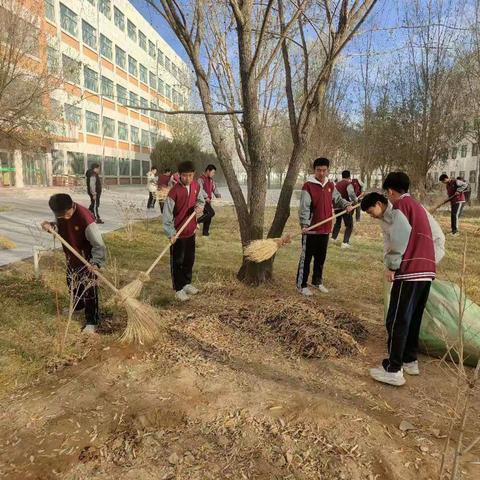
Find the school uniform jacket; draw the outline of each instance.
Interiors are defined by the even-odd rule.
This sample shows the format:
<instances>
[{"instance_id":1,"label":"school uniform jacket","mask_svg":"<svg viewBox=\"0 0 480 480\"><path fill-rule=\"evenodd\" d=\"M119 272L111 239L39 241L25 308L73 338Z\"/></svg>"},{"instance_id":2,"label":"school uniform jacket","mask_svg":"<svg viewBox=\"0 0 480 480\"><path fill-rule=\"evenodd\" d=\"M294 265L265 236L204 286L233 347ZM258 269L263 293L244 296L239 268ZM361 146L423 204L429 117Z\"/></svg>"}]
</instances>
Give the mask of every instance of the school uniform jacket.
<instances>
[{"instance_id":1,"label":"school uniform jacket","mask_svg":"<svg viewBox=\"0 0 480 480\"><path fill-rule=\"evenodd\" d=\"M465 198L465 192L468 188L468 183L457 179L453 179L446 183L447 194L449 198L452 197L450 201L452 205L459 203L464 203L466 199Z\"/></svg>"},{"instance_id":2,"label":"school uniform jacket","mask_svg":"<svg viewBox=\"0 0 480 480\"><path fill-rule=\"evenodd\" d=\"M353 202L357 202L357 196L355 192L354 186L352 181L348 179L342 179L341 181L337 182L335 186L337 190L340 194L342 198L348 201Z\"/></svg>"},{"instance_id":3,"label":"school uniform jacket","mask_svg":"<svg viewBox=\"0 0 480 480\"><path fill-rule=\"evenodd\" d=\"M344 209L351 203L343 199L335 187L334 183L326 179L322 185L314 176L310 176L302 187L299 210L299 220L301 226L309 226L320 222L332 216L332 205L337 209ZM329 234L332 229L332 220L308 232L312 234Z\"/></svg>"},{"instance_id":4,"label":"school uniform jacket","mask_svg":"<svg viewBox=\"0 0 480 480\"><path fill-rule=\"evenodd\" d=\"M356 196L358 197L363 191L363 186L362 182L358 179L354 178L353 180L352 178L352 183L354 190Z\"/></svg>"},{"instance_id":5,"label":"school uniform jacket","mask_svg":"<svg viewBox=\"0 0 480 480\"><path fill-rule=\"evenodd\" d=\"M445 237L439 225L420 203L416 202L409 194L405 194L393 206L389 204L382 220L382 228L384 235L384 262L386 267L395 272L395 280L416 281L424 281L433 280L436 275L436 265L444 256Z\"/></svg>"},{"instance_id":6,"label":"school uniform jacket","mask_svg":"<svg viewBox=\"0 0 480 480\"><path fill-rule=\"evenodd\" d=\"M200 186L203 190L206 195L206 199L212 200L212 199L214 195L217 199L221 197L221 195L218 191L215 181L211 178L206 175L202 175L198 180L198 182Z\"/></svg>"},{"instance_id":7,"label":"school uniform jacket","mask_svg":"<svg viewBox=\"0 0 480 480\"><path fill-rule=\"evenodd\" d=\"M153 193L157 191L158 177L159 176L155 175L151 170L147 174L147 188L150 193Z\"/></svg>"},{"instance_id":8,"label":"school uniform jacket","mask_svg":"<svg viewBox=\"0 0 480 480\"><path fill-rule=\"evenodd\" d=\"M169 183L170 181L171 175L163 174L159 176L158 183L158 189L167 188L169 187Z\"/></svg>"},{"instance_id":9,"label":"school uniform jacket","mask_svg":"<svg viewBox=\"0 0 480 480\"><path fill-rule=\"evenodd\" d=\"M195 179L188 187L180 181L171 188L165 201L163 211L163 220L164 230L168 238L172 238L193 212L197 205L203 206L205 203L205 194L198 183ZM188 224L179 237L180 238L189 238L195 234L197 225L197 220L195 216Z\"/></svg>"},{"instance_id":10,"label":"school uniform jacket","mask_svg":"<svg viewBox=\"0 0 480 480\"><path fill-rule=\"evenodd\" d=\"M75 211L70 219L57 219L56 227L59 234L79 253L88 261L97 265L100 267L104 265L106 260L106 248L100 231L93 215L87 208L75 203ZM72 268L83 268L84 264L67 249L63 247L67 260L68 266Z\"/></svg>"}]
</instances>

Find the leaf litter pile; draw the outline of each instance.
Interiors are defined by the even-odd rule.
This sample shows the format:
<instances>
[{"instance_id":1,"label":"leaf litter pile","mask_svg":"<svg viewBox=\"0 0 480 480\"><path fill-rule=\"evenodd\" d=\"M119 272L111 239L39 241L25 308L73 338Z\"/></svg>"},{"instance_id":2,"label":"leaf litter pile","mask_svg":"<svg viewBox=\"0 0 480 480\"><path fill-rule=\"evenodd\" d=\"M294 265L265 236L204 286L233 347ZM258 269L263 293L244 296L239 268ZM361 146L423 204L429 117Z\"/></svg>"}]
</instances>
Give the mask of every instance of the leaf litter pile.
<instances>
[{"instance_id":1,"label":"leaf litter pile","mask_svg":"<svg viewBox=\"0 0 480 480\"><path fill-rule=\"evenodd\" d=\"M360 351L360 342L367 338L368 332L360 318L348 312L326 307L312 306L300 300L285 304L279 299L252 305L251 308L242 307L237 310L230 310L219 315L220 321L227 325L243 330L256 335L262 335L269 338L274 338L296 354L306 358L321 358L350 356L354 355Z\"/></svg>"}]
</instances>

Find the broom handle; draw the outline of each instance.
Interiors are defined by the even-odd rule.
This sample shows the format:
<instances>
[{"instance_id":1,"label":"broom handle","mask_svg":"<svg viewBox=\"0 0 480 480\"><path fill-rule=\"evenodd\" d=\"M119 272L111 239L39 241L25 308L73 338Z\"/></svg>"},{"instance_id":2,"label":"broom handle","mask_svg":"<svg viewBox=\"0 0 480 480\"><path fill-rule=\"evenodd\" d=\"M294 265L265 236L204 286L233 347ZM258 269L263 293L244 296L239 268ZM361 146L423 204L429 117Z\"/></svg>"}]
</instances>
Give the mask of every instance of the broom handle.
<instances>
[{"instance_id":1,"label":"broom handle","mask_svg":"<svg viewBox=\"0 0 480 480\"><path fill-rule=\"evenodd\" d=\"M344 210L340 212L311 226L310 226L305 230L308 231L312 230L320 226L333 220L334 219L347 213L347 210ZM292 238L299 235L303 235L303 233L302 232L298 232L293 235L289 238ZM358 208L361 204L357 204L353 206L354 209Z\"/></svg>"},{"instance_id":2,"label":"broom handle","mask_svg":"<svg viewBox=\"0 0 480 480\"><path fill-rule=\"evenodd\" d=\"M171 242L169 243L159 255L145 273L147 275L149 275L161 259L170 248L172 244ZM196 212L194 211L188 218L180 228L177 232L174 237L176 241L180 235L184 230L186 227L195 216Z\"/></svg>"},{"instance_id":3,"label":"broom handle","mask_svg":"<svg viewBox=\"0 0 480 480\"><path fill-rule=\"evenodd\" d=\"M56 238L79 260L86 266L90 269L93 266L81 255L60 235L52 229L48 231ZM115 293L117 294L119 291L104 275L97 270L94 271L95 275L104 283Z\"/></svg>"},{"instance_id":4,"label":"broom handle","mask_svg":"<svg viewBox=\"0 0 480 480\"><path fill-rule=\"evenodd\" d=\"M429 213L432 214L436 212L439 208L453 199L458 195L456 194L455 194L440 203L433 208Z\"/></svg>"}]
</instances>

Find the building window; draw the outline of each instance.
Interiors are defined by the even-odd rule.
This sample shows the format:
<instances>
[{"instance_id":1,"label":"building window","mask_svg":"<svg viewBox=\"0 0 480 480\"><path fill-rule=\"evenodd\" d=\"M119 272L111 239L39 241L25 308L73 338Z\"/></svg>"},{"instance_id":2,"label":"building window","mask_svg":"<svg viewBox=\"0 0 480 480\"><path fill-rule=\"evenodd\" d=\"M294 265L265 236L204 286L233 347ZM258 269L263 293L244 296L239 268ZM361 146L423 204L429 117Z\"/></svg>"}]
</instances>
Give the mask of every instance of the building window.
<instances>
[{"instance_id":1,"label":"building window","mask_svg":"<svg viewBox=\"0 0 480 480\"><path fill-rule=\"evenodd\" d=\"M137 40L136 26L129 20L127 22L127 30L128 36L132 41L136 42Z\"/></svg>"},{"instance_id":2,"label":"building window","mask_svg":"<svg viewBox=\"0 0 480 480\"><path fill-rule=\"evenodd\" d=\"M103 169L103 173L105 176L116 177L118 176L118 161L116 157L105 156L104 159Z\"/></svg>"},{"instance_id":3,"label":"building window","mask_svg":"<svg viewBox=\"0 0 480 480\"><path fill-rule=\"evenodd\" d=\"M158 112L154 110L150 110L150 117L154 119L158 119ZM157 105L153 102L150 102L150 108L153 109L158 109Z\"/></svg>"},{"instance_id":4,"label":"building window","mask_svg":"<svg viewBox=\"0 0 480 480\"><path fill-rule=\"evenodd\" d=\"M144 65L140 64L139 63L140 81L146 84L148 84L148 71L146 67Z\"/></svg>"},{"instance_id":5,"label":"building window","mask_svg":"<svg viewBox=\"0 0 480 480\"><path fill-rule=\"evenodd\" d=\"M100 36L100 51L101 55L110 60L112 60L113 54L113 48L112 41L106 37L102 34Z\"/></svg>"},{"instance_id":6,"label":"building window","mask_svg":"<svg viewBox=\"0 0 480 480\"><path fill-rule=\"evenodd\" d=\"M171 70L171 63L169 58L165 56L165 67L168 72L172 71Z\"/></svg>"},{"instance_id":7,"label":"building window","mask_svg":"<svg viewBox=\"0 0 480 480\"><path fill-rule=\"evenodd\" d=\"M55 22L56 21L55 16L55 9L54 0L44 0L45 17L53 22Z\"/></svg>"},{"instance_id":8,"label":"building window","mask_svg":"<svg viewBox=\"0 0 480 480\"><path fill-rule=\"evenodd\" d=\"M148 115L148 111L149 105L148 100L142 97L140 100L140 104L142 108L141 111L142 114L144 115Z\"/></svg>"},{"instance_id":9,"label":"building window","mask_svg":"<svg viewBox=\"0 0 480 480\"><path fill-rule=\"evenodd\" d=\"M164 88L164 84L163 80L159 79L158 80L158 93L160 93L163 97L165 94Z\"/></svg>"},{"instance_id":10,"label":"building window","mask_svg":"<svg viewBox=\"0 0 480 480\"><path fill-rule=\"evenodd\" d=\"M172 101L175 105L176 104L178 103L177 94L177 93L175 89L172 89Z\"/></svg>"},{"instance_id":11,"label":"building window","mask_svg":"<svg viewBox=\"0 0 480 480\"><path fill-rule=\"evenodd\" d=\"M123 13L116 7L114 7L114 23L120 30L125 31L125 17Z\"/></svg>"},{"instance_id":12,"label":"building window","mask_svg":"<svg viewBox=\"0 0 480 480\"><path fill-rule=\"evenodd\" d=\"M155 91L157 88L157 79L156 75L151 72L149 72L149 83L150 87L154 89Z\"/></svg>"},{"instance_id":13,"label":"building window","mask_svg":"<svg viewBox=\"0 0 480 480\"><path fill-rule=\"evenodd\" d=\"M163 53L159 48L157 51L157 62L162 66L164 66L164 57Z\"/></svg>"},{"instance_id":14,"label":"building window","mask_svg":"<svg viewBox=\"0 0 480 480\"><path fill-rule=\"evenodd\" d=\"M82 38L83 42L91 48L95 50L97 49L97 38L96 29L84 20L82 20Z\"/></svg>"},{"instance_id":15,"label":"building window","mask_svg":"<svg viewBox=\"0 0 480 480\"><path fill-rule=\"evenodd\" d=\"M95 113L86 110L85 114L86 126L86 130L88 133L97 134L99 133L99 115Z\"/></svg>"},{"instance_id":16,"label":"building window","mask_svg":"<svg viewBox=\"0 0 480 480\"><path fill-rule=\"evenodd\" d=\"M137 60L136 60L132 57L129 54L128 59L128 70L131 75L136 76L138 75L137 64Z\"/></svg>"},{"instance_id":17,"label":"building window","mask_svg":"<svg viewBox=\"0 0 480 480\"><path fill-rule=\"evenodd\" d=\"M138 95L133 92L130 91L129 94L129 105L133 107L137 107L139 104Z\"/></svg>"},{"instance_id":18,"label":"building window","mask_svg":"<svg viewBox=\"0 0 480 480\"><path fill-rule=\"evenodd\" d=\"M109 19L111 19L111 0L98 0L98 7L99 11L103 14Z\"/></svg>"},{"instance_id":19,"label":"building window","mask_svg":"<svg viewBox=\"0 0 480 480\"><path fill-rule=\"evenodd\" d=\"M469 173L469 183L474 184L476 184L477 183L476 178L477 180L476 170L471 170Z\"/></svg>"},{"instance_id":20,"label":"building window","mask_svg":"<svg viewBox=\"0 0 480 480\"><path fill-rule=\"evenodd\" d=\"M461 157L464 158L467 156L467 146L466 144L461 146Z\"/></svg>"},{"instance_id":21,"label":"building window","mask_svg":"<svg viewBox=\"0 0 480 480\"><path fill-rule=\"evenodd\" d=\"M141 175L141 161L139 160L134 159L133 158L131 167L132 169L132 177L140 177Z\"/></svg>"},{"instance_id":22,"label":"building window","mask_svg":"<svg viewBox=\"0 0 480 480\"><path fill-rule=\"evenodd\" d=\"M115 136L115 120L107 117L103 117L103 122L102 120L103 128L103 134L104 136L114 138Z\"/></svg>"},{"instance_id":23,"label":"building window","mask_svg":"<svg viewBox=\"0 0 480 480\"><path fill-rule=\"evenodd\" d=\"M57 73L59 70L59 59L58 52L55 48L48 46L47 49L47 63L48 71L51 73Z\"/></svg>"},{"instance_id":24,"label":"building window","mask_svg":"<svg viewBox=\"0 0 480 480\"><path fill-rule=\"evenodd\" d=\"M153 148L154 148L157 142L158 138L156 133L152 131L150 133L150 143L152 147Z\"/></svg>"},{"instance_id":25,"label":"building window","mask_svg":"<svg viewBox=\"0 0 480 480\"><path fill-rule=\"evenodd\" d=\"M82 128L82 123L81 108L69 104L65 104L64 106L65 116L65 120L70 123L79 127L80 128Z\"/></svg>"},{"instance_id":26,"label":"building window","mask_svg":"<svg viewBox=\"0 0 480 480\"><path fill-rule=\"evenodd\" d=\"M131 143L138 145L140 143L139 136L139 130L137 127L131 126L130 132L131 134ZM133 176L133 171L132 174Z\"/></svg>"},{"instance_id":27,"label":"building window","mask_svg":"<svg viewBox=\"0 0 480 480\"><path fill-rule=\"evenodd\" d=\"M129 177L130 175L130 160L125 158L120 158L119 161L119 174L120 176Z\"/></svg>"},{"instance_id":28,"label":"building window","mask_svg":"<svg viewBox=\"0 0 480 480\"><path fill-rule=\"evenodd\" d=\"M479 149L478 144L479 143L472 143L472 156L478 156Z\"/></svg>"},{"instance_id":29,"label":"building window","mask_svg":"<svg viewBox=\"0 0 480 480\"><path fill-rule=\"evenodd\" d=\"M80 63L64 54L62 56L63 71L64 79L69 82L76 84L80 84Z\"/></svg>"},{"instance_id":30,"label":"building window","mask_svg":"<svg viewBox=\"0 0 480 480\"><path fill-rule=\"evenodd\" d=\"M170 85L166 84L165 85L165 95L170 101L171 97L171 89Z\"/></svg>"},{"instance_id":31,"label":"building window","mask_svg":"<svg viewBox=\"0 0 480 480\"><path fill-rule=\"evenodd\" d=\"M70 9L64 5L65 4L60 3L60 12L61 28L68 32L71 35L76 37L78 33L78 16Z\"/></svg>"},{"instance_id":32,"label":"building window","mask_svg":"<svg viewBox=\"0 0 480 480\"><path fill-rule=\"evenodd\" d=\"M117 83L116 89L117 87L117 102L123 105L126 105L127 103L127 89L122 86L118 84Z\"/></svg>"},{"instance_id":33,"label":"building window","mask_svg":"<svg viewBox=\"0 0 480 480\"><path fill-rule=\"evenodd\" d=\"M67 157L68 171L75 175L85 175L85 157L83 153L79 152L67 152Z\"/></svg>"},{"instance_id":34,"label":"building window","mask_svg":"<svg viewBox=\"0 0 480 480\"><path fill-rule=\"evenodd\" d=\"M106 77L102 76L101 79L101 92L103 96L113 100L114 96L114 82Z\"/></svg>"},{"instance_id":35,"label":"building window","mask_svg":"<svg viewBox=\"0 0 480 480\"><path fill-rule=\"evenodd\" d=\"M119 140L128 141L128 125L124 123L119 121L118 124L118 136Z\"/></svg>"},{"instance_id":36,"label":"building window","mask_svg":"<svg viewBox=\"0 0 480 480\"><path fill-rule=\"evenodd\" d=\"M144 147L149 147L150 145L150 138L149 131L142 129L141 134L141 145Z\"/></svg>"},{"instance_id":37,"label":"building window","mask_svg":"<svg viewBox=\"0 0 480 480\"><path fill-rule=\"evenodd\" d=\"M142 161L142 176L146 177L150 169L150 162L148 161Z\"/></svg>"},{"instance_id":38,"label":"building window","mask_svg":"<svg viewBox=\"0 0 480 480\"><path fill-rule=\"evenodd\" d=\"M149 55L154 59L156 59L156 48L155 44L151 41L149 39L148 43L149 49L148 47Z\"/></svg>"},{"instance_id":39,"label":"building window","mask_svg":"<svg viewBox=\"0 0 480 480\"><path fill-rule=\"evenodd\" d=\"M142 31L138 30L139 47L140 46L146 53L147 49L147 39L145 35Z\"/></svg>"},{"instance_id":40,"label":"building window","mask_svg":"<svg viewBox=\"0 0 480 480\"><path fill-rule=\"evenodd\" d=\"M457 155L458 149L457 147L453 147L452 150L452 159L456 159Z\"/></svg>"},{"instance_id":41,"label":"building window","mask_svg":"<svg viewBox=\"0 0 480 480\"><path fill-rule=\"evenodd\" d=\"M450 179L455 179L456 177L456 171L450 171Z\"/></svg>"},{"instance_id":42,"label":"building window","mask_svg":"<svg viewBox=\"0 0 480 480\"><path fill-rule=\"evenodd\" d=\"M126 52L119 47L115 45L115 61L117 66L125 70L126 70Z\"/></svg>"},{"instance_id":43,"label":"building window","mask_svg":"<svg viewBox=\"0 0 480 480\"><path fill-rule=\"evenodd\" d=\"M84 68L84 87L95 92L98 92L98 73L86 66Z\"/></svg>"},{"instance_id":44,"label":"building window","mask_svg":"<svg viewBox=\"0 0 480 480\"><path fill-rule=\"evenodd\" d=\"M101 155L89 154L87 156L87 167L90 168L91 168L92 164L96 163L100 165L102 165L102 157Z\"/></svg>"}]
</instances>

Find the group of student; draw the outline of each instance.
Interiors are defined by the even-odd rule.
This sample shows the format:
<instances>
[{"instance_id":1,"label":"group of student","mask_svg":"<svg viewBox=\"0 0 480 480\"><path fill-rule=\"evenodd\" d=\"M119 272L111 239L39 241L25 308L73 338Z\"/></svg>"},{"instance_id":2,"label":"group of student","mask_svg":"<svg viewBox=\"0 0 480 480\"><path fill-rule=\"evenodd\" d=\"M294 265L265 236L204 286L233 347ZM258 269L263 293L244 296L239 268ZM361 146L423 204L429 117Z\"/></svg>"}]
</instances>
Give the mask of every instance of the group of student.
<instances>
[{"instance_id":1,"label":"group of student","mask_svg":"<svg viewBox=\"0 0 480 480\"><path fill-rule=\"evenodd\" d=\"M404 172L390 172L382 184L384 194L373 192L364 194L361 184L355 187L348 171L342 172L342 180L336 184L329 179L329 159L322 157L313 161L313 173L302 186L299 210L299 223L302 230L301 251L297 274L297 288L302 295L314 295L309 287L310 267L313 259L313 272L310 285L321 292L329 292L324 284L323 271L331 231L333 239L337 238L343 216L346 228L343 244L348 244L352 226L354 210L359 208L381 222L384 240L385 280L392 284L386 321L388 354L379 367L370 369L370 374L375 380L397 386L405 384L404 372L414 376L420 373L417 359L418 343L421 322L432 282L436 274L436 265L442 259L445 249L445 237L439 225L423 206L409 195L410 179ZM200 292L192 283L192 273L195 260L195 239L198 225L203 219L205 236L206 216L213 218L212 198L220 196L214 183L215 165L209 165L199 179L195 179L195 168L192 162L186 161L179 164L176 177L167 169L155 182L156 187L166 185L169 189L162 208L164 231L170 242L170 258L172 282L177 300L184 301ZM93 280L96 268L101 268L105 264L106 248L91 211L77 203L67 194L56 194L50 198L49 205L56 218L55 223L45 222L41 225L46 229L54 226L62 236L93 265L88 269L64 248L67 259L67 282L70 288L75 288L76 310L85 309L85 332L94 332L99 321L97 287ZM464 185L441 176L440 180L446 184L452 207L462 202ZM345 211L333 226L333 213ZM151 167L152 178L156 177L158 169ZM312 230L308 227L324 222ZM183 225L187 226L177 235Z\"/></svg>"}]
</instances>

